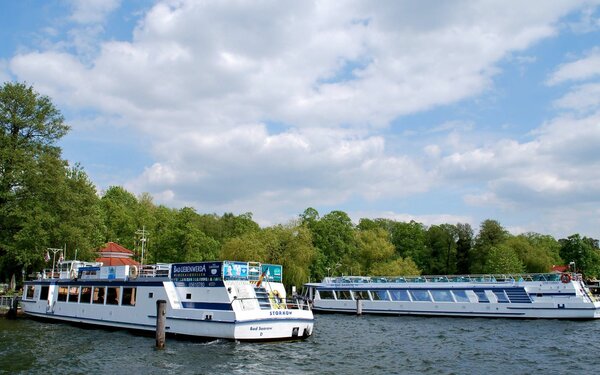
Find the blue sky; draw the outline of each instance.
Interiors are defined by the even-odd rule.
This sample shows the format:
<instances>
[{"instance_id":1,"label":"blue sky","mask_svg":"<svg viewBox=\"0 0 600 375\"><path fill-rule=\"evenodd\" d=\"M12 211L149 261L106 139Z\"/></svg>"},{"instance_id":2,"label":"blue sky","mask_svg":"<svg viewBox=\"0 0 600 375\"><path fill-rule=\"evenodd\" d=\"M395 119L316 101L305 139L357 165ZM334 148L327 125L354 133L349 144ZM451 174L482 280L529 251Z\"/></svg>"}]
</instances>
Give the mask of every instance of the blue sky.
<instances>
[{"instance_id":1,"label":"blue sky","mask_svg":"<svg viewBox=\"0 0 600 375\"><path fill-rule=\"evenodd\" d=\"M483 219L496 219L514 234L532 231L562 237L575 233L600 238L600 2L596 1L573 2L555 1L467 1L429 2L396 1L300 2L89 0L0 2L0 81L25 81L53 99L73 129L61 142L64 158L82 165L100 192L112 185L121 185L136 194L149 191L156 203L174 207L192 206L199 212L251 212L262 226L288 222L309 206L324 214L332 210L344 210L356 221L363 217L418 221L428 225L443 223L470 223L476 230Z\"/></svg>"}]
</instances>

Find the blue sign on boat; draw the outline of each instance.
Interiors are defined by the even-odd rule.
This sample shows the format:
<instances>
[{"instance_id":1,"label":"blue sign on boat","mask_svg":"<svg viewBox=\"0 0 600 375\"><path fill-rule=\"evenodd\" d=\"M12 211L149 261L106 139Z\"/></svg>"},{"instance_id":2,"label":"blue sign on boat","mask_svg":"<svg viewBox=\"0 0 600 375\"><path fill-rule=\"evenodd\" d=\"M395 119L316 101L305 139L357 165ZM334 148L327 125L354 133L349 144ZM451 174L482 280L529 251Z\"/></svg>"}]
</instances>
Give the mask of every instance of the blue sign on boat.
<instances>
[{"instance_id":1,"label":"blue sign on boat","mask_svg":"<svg viewBox=\"0 0 600 375\"><path fill-rule=\"evenodd\" d=\"M281 282L282 280L282 266L280 265L262 264L262 272L265 276L265 280L277 282Z\"/></svg>"},{"instance_id":2,"label":"blue sign on boat","mask_svg":"<svg viewBox=\"0 0 600 375\"><path fill-rule=\"evenodd\" d=\"M232 280L247 280L248 276L248 264L245 262L223 262L223 274L225 279Z\"/></svg>"}]
</instances>

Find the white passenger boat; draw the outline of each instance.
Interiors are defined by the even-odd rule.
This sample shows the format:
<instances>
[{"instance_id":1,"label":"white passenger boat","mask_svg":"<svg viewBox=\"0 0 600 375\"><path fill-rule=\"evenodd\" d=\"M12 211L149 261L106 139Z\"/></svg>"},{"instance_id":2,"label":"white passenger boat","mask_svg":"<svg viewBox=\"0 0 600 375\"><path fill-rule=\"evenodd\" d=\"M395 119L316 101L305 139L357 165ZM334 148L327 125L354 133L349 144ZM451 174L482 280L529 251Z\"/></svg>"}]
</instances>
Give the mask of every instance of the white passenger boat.
<instances>
[{"instance_id":1,"label":"white passenger boat","mask_svg":"<svg viewBox=\"0 0 600 375\"><path fill-rule=\"evenodd\" d=\"M565 273L561 274L458 276L431 276L387 278L379 277L327 277L320 283L305 283L305 297L312 302L313 311L318 312L361 313L478 317L593 319L600 318L600 302L592 294L578 274Z\"/></svg>"},{"instance_id":2,"label":"white passenger boat","mask_svg":"<svg viewBox=\"0 0 600 375\"><path fill-rule=\"evenodd\" d=\"M278 265L227 261L172 264L160 264L138 268L132 265L118 266L103 266L99 263L88 263L77 261L69 261L61 263L58 272L43 272L34 280L25 282L22 304L24 313L33 317L69 322L154 332L156 328L157 301L166 300L166 333L185 336L255 341L297 339L306 338L312 334L314 318L308 304L288 299L282 281L282 267Z\"/></svg>"}]
</instances>

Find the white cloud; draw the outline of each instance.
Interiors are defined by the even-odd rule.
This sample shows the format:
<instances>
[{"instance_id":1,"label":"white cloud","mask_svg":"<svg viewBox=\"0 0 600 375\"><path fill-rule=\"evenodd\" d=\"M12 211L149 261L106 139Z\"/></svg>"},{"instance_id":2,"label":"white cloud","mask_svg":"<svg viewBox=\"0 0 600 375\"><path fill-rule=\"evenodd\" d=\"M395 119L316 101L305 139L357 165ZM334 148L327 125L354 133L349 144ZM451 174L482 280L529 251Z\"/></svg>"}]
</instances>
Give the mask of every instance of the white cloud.
<instances>
[{"instance_id":1,"label":"white cloud","mask_svg":"<svg viewBox=\"0 0 600 375\"><path fill-rule=\"evenodd\" d=\"M173 205L193 205L203 211L252 211L261 223L301 212L306 206L339 205L357 197L367 202L387 197L405 197L459 181L474 181L483 189L464 198L471 203L498 205L525 201L536 195L563 196L583 190L580 171L564 172L573 166L556 155L574 157L559 150L570 147L565 138L588 146L597 134L593 124L566 120L549 123L529 142L510 141L469 143L461 135L475 130L476 124L466 121L449 121L427 133L450 134L445 142L427 142L418 156L403 150L391 151L383 134L393 119L473 97L493 88L493 78L499 73L498 62L556 33L558 21L581 5L562 1L547 1L542 5L526 2L442 2L431 8L431 4L415 2L254 2L186 1L160 1L139 19L131 41L106 41L96 44L106 18L119 2L75 2L72 19L80 24L71 36L76 52L39 51L19 54L10 61L11 72L70 109L95 110L150 138L154 162L139 176L129 179L126 186L136 192L148 191ZM577 66L566 63L548 81L553 84L594 75L595 50ZM76 33L88 26L91 38L76 39ZM556 105L574 108L567 95ZM568 125L569 137L558 135ZM526 63L535 59L524 52Z\"/></svg>"},{"instance_id":2,"label":"white cloud","mask_svg":"<svg viewBox=\"0 0 600 375\"><path fill-rule=\"evenodd\" d=\"M106 16L116 9L120 4L121 0L70 0L73 10L70 19L80 24L102 23L105 20Z\"/></svg>"},{"instance_id":3,"label":"white cloud","mask_svg":"<svg viewBox=\"0 0 600 375\"><path fill-rule=\"evenodd\" d=\"M593 50L589 51L587 56L581 59L568 63L562 65L551 75L547 81L547 84L554 85L569 81L578 81L595 77L600 76L600 49L594 48Z\"/></svg>"},{"instance_id":4,"label":"white cloud","mask_svg":"<svg viewBox=\"0 0 600 375\"><path fill-rule=\"evenodd\" d=\"M570 92L569 92L559 99L554 102L554 105L560 108L578 111L579 113L596 109L600 107L600 83L586 83L588 84L579 85L572 88Z\"/></svg>"}]
</instances>

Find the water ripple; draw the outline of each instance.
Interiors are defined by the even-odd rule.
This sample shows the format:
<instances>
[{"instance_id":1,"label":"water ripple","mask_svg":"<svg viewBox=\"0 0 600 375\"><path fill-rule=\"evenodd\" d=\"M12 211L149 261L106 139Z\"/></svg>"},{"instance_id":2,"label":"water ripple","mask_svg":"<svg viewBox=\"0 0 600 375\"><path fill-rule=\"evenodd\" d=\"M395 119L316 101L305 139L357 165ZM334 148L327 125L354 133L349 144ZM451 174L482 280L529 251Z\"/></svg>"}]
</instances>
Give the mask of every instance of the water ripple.
<instances>
[{"instance_id":1,"label":"water ripple","mask_svg":"<svg viewBox=\"0 0 600 375\"><path fill-rule=\"evenodd\" d=\"M50 369L56 373L82 374L127 373L164 374L233 374L266 373L305 374L410 374L414 373L441 374L484 373L488 375L511 373L531 373L558 374L569 372L591 373L596 367L595 354L600 348L600 321L519 320L364 316L340 315L317 315L314 336L307 341L251 344L219 340L208 342L193 342L168 339L166 350L155 350L153 338L133 335L127 332L79 328L64 324L43 323L26 319L14 321L0 320L0 374L30 374L45 373Z\"/></svg>"}]
</instances>

